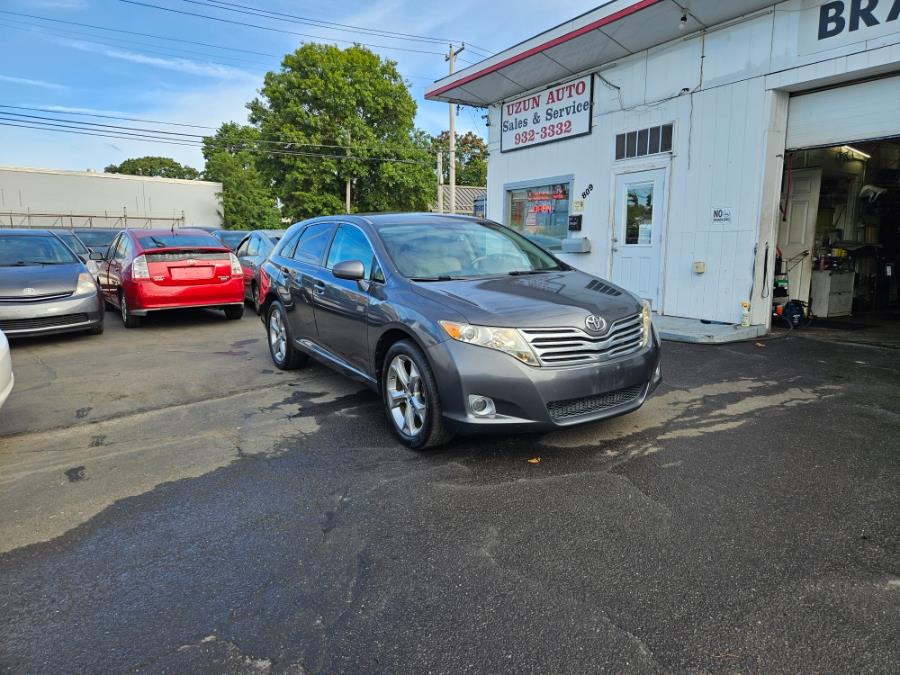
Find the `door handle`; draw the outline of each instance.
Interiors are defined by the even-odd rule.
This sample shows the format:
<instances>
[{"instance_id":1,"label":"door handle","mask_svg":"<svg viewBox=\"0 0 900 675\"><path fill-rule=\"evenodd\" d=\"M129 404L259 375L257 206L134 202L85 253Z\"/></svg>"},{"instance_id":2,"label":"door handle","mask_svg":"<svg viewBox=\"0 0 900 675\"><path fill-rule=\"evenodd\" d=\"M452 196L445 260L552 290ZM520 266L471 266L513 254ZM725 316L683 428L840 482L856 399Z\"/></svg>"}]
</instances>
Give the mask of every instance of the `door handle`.
<instances>
[{"instance_id":1,"label":"door handle","mask_svg":"<svg viewBox=\"0 0 900 675\"><path fill-rule=\"evenodd\" d=\"M324 282L318 280L314 285L314 294L321 295L325 293L326 286Z\"/></svg>"}]
</instances>

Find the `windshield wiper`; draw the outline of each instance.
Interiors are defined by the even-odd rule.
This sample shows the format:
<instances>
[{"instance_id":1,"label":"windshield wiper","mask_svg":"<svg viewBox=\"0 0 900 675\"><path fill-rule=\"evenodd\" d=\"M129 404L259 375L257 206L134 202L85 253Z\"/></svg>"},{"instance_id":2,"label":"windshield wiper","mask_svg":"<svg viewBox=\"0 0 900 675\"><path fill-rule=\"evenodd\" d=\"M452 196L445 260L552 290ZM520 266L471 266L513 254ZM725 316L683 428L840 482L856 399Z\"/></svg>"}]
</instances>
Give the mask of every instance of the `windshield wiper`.
<instances>
[{"instance_id":1,"label":"windshield wiper","mask_svg":"<svg viewBox=\"0 0 900 675\"><path fill-rule=\"evenodd\" d=\"M61 262L55 261L51 262L43 261L21 260L14 263L5 264L0 266L7 267L27 266L34 265L51 265L68 264Z\"/></svg>"},{"instance_id":2,"label":"windshield wiper","mask_svg":"<svg viewBox=\"0 0 900 675\"><path fill-rule=\"evenodd\" d=\"M508 272L508 275L512 276L527 275L538 274L542 274L557 270L545 269L543 270L516 270Z\"/></svg>"},{"instance_id":3,"label":"windshield wiper","mask_svg":"<svg viewBox=\"0 0 900 675\"><path fill-rule=\"evenodd\" d=\"M459 277L453 277L449 275L436 275L438 276L422 277L410 277L410 281L425 282L431 282L450 281L462 279Z\"/></svg>"}]
</instances>

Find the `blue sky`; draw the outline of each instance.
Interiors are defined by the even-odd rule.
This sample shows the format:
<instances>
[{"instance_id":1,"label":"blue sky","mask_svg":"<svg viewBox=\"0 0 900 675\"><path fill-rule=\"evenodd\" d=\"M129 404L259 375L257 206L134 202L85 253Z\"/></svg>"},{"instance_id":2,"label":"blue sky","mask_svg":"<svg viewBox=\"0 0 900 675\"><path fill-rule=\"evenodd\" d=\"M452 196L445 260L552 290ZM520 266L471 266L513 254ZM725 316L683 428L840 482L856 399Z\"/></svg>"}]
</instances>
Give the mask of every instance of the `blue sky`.
<instances>
[{"instance_id":1,"label":"blue sky","mask_svg":"<svg viewBox=\"0 0 900 675\"><path fill-rule=\"evenodd\" d=\"M0 11L0 105L48 108L61 111L92 112L217 127L223 121L247 119L244 104L255 96L265 71L277 69L283 54L296 48L302 37L185 15L117 0L1 0ZM543 0L490 3L483 0L345 0L327 3L284 0L230 0L236 4L371 29L468 41L486 50L497 51L601 4L596 0L548 4ZM0 126L0 165L98 170L129 157L151 154L167 155L202 169L200 149L142 141L104 138ZM447 127L448 106L424 101L425 86L447 72L442 55L386 48L443 52L447 45L356 33L251 16L208 6L216 0L135 0L148 4L320 36L326 41L356 40L381 46L373 50L396 61L418 103L417 125L434 135ZM485 133L481 112L463 107L457 119L457 130ZM77 26L59 20L225 46L221 49ZM147 124L71 116L77 120L151 128ZM9 123L9 113L42 115L46 113L6 108L1 116ZM474 51L466 51L460 57L469 61L480 60ZM57 20L52 22L2 12L14 12ZM155 129L190 131L155 125Z\"/></svg>"}]
</instances>

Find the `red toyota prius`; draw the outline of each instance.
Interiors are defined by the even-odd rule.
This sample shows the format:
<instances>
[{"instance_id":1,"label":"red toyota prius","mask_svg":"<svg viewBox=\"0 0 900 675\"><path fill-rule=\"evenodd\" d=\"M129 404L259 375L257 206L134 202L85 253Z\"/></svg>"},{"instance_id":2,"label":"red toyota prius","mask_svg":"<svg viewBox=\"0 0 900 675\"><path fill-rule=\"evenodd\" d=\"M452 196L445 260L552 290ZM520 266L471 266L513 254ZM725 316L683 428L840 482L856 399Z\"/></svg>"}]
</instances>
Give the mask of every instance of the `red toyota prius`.
<instances>
[{"instance_id":1,"label":"red toyota prius","mask_svg":"<svg viewBox=\"0 0 900 675\"><path fill-rule=\"evenodd\" d=\"M154 311L184 308L207 308L222 309L228 319L241 319L244 309L244 284L242 267L236 256L220 241L207 232L189 229L167 230L136 229L121 231L114 239L105 255L94 253L91 257L99 263L98 279L106 300L119 309L125 326L131 328L140 326L147 314Z\"/></svg>"}]
</instances>

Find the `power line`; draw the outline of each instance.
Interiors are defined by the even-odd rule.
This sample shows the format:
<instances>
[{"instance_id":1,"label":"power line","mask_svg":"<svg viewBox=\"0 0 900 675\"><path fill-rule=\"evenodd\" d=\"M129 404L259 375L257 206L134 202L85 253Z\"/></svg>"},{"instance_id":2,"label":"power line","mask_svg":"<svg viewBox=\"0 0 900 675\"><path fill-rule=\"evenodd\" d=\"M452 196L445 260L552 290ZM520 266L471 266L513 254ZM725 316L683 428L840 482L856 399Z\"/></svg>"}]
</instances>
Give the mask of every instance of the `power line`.
<instances>
[{"instance_id":1,"label":"power line","mask_svg":"<svg viewBox=\"0 0 900 675\"><path fill-rule=\"evenodd\" d=\"M37 122L28 122L34 124L44 124L50 122L81 126L68 128L85 128L93 130L93 127L99 127L103 130L110 129L115 133L126 133L135 132L140 134L147 133L156 134L158 138L175 137L181 137L174 140L191 140L202 143L203 139L210 138L212 142L219 142L214 136L208 135L169 131L81 121L57 117L62 113L47 111L58 116L50 117L5 111L0 109L0 115L4 115L8 118L24 118L24 120L15 119L15 121L41 120ZM282 141L266 139L257 139L249 142L260 144L295 147L334 148L346 150L390 149L395 152L404 152L411 149L391 147L381 143L373 146L359 145L349 145L314 143L295 141ZM9 106L0 105L0 108L27 109L23 107ZM229 142L226 140L220 142L228 146ZM148 123L157 123L152 120ZM201 127L209 129L212 127Z\"/></svg>"},{"instance_id":2,"label":"power line","mask_svg":"<svg viewBox=\"0 0 900 675\"><path fill-rule=\"evenodd\" d=\"M88 112L69 110L58 110L50 108L31 107L0 104L0 108L5 108L19 110L26 110L36 112L45 112L55 114L77 115L90 117L147 123L180 127L201 129L216 130L216 127L166 121L153 120L144 118L138 118Z\"/></svg>"},{"instance_id":3,"label":"power line","mask_svg":"<svg viewBox=\"0 0 900 675\"><path fill-rule=\"evenodd\" d=\"M0 118L0 126L15 127L35 130L110 138L122 140L146 141L151 140L156 143L202 148L202 143L191 141L179 141L163 139L137 134L130 134L126 132L104 133L82 130L75 130L64 125L36 122L17 123ZM378 157L365 157L342 154L333 154L302 152L295 152L245 147L245 151L263 153L269 155L326 158L346 160L411 164L431 166L431 161L422 161L409 159ZM30 126L32 125L46 125L44 126Z\"/></svg>"},{"instance_id":4,"label":"power line","mask_svg":"<svg viewBox=\"0 0 900 675\"><path fill-rule=\"evenodd\" d=\"M443 55L442 52L386 45L380 45L350 40L327 37L297 32L284 29L239 21L209 15L156 5L136 0L118 0L124 3L141 6L183 15L208 19L214 21L235 25L302 37L325 42L341 42L361 45L373 48L437 55Z\"/></svg>"},{"instance_id":5,"label":"power line","mask_svg":"<svg viewBox=\"0 0 900 675\"><path fill-rule=\"evenodd\" d=\"M0 10L0 14L12 15L44 21L71 25L98 30L106 31L151 38L197 45L230 51L235 51L271 57L280 58L278 54L269 53L229 46L220 45L177 38L108 27L28 14L5 10Z\"/></svg>"}]
</instances>

